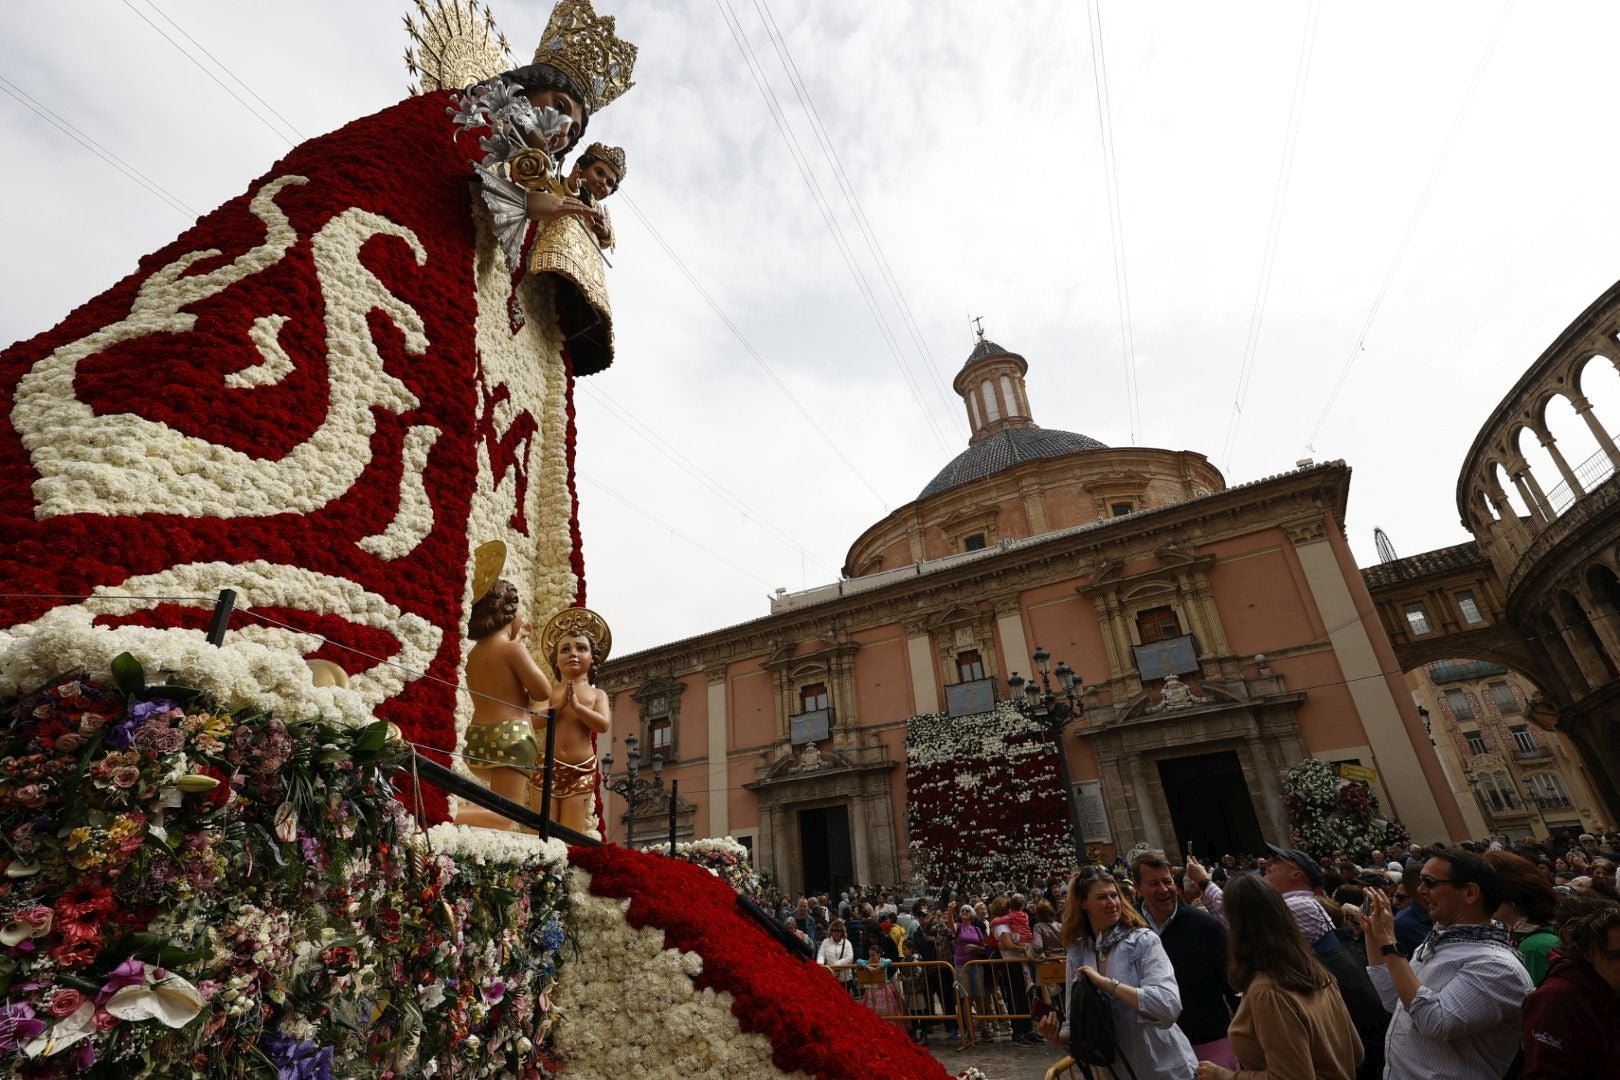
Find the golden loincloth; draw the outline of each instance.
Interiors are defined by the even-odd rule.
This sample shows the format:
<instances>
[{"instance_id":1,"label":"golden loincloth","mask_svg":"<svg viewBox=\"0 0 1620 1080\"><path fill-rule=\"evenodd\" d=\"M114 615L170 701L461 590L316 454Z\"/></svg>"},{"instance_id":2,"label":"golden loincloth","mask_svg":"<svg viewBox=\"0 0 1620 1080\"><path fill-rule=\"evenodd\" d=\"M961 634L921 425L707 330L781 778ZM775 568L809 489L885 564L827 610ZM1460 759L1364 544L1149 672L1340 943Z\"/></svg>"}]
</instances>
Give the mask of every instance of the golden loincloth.
<instances>
[{"instance_id":1,"label":"golden loincloth","mask_svg":"<svg viewBox=\"0 0 1620 1080\"><path fill-rule=\"evenodd\" d=\"M494 724L471 724L467 729L464 752L469 767L477 769L491 769L500 767L531 768L540 760L540 747L531 722L526 718L514 718Z\"/></svg>"},{"instance_id":2,"label":"golden loincloth","mask_svg":"<svg viewBox=\"0 0 1620 1080\"><path fill-rule=\"evenodd\" d=\"M585 761L575 764L558 759L554 761L552 799L560 800L594 792L597 773L597 758L594 754ZM544 768L537 768L530 774L529 785L538 791L543 789L544 777Z\"/></svg>"}]
</instances>

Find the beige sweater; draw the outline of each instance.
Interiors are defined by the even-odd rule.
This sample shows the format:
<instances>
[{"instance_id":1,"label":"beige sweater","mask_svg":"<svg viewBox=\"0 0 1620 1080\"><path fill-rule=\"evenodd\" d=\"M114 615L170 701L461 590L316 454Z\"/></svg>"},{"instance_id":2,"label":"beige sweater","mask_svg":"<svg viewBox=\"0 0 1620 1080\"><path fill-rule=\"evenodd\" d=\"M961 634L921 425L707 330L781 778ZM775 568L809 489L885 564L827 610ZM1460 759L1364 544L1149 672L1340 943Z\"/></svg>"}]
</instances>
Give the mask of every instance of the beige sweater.
<instances>
[{"instance_id":1,"label":"beige sweater","mask_svg":"<svg viewBox=\"0 0 1620 1080\"><path fill-rule=\"evenodd\" d=\"M1361 1043L1337 988L1333 983L1312 994L1302 994L1279 987L1266 973L1254 976L1229 1027L1229 1045L1244 1069L1235 1075L1245 1080L1352 1080L1363 1055Z\"/></svg>"}]
</instances>

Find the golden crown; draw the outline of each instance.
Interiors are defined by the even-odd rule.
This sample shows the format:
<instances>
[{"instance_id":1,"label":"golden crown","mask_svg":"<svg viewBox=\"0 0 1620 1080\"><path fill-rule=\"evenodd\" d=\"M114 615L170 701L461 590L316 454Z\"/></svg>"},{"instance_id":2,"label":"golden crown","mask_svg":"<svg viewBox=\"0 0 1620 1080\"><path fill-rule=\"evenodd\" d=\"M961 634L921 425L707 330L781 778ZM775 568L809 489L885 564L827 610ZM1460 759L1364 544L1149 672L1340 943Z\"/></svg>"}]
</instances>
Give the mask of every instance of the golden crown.
<instances>
[{"instance_id":1,"label":"golden crown","mask_svg":"<svg viewBox=\"0 0 1620 1080\"><path fill-rule=\"evenodd\" d=\"M588 113L596 113L634 85L631 76L637 52L636 46L617 37L614 32L615 19L611 16L597 16L589 0L561 0L555 7L533 59L534 63L547 64L559 70L571 80L584 99L583 104Z\"/></svg>"},{"instance_id":2,"label":"golden crown","mask_svg":"<svg viewBox=\"0 0 1620 1080\"><path fill-rule=\"evenodd\" d=\"M582 607L564 608L552 616L543 627L540 637L542 656L557 677L561 678L556 659L558 644L563 637L587 635L593 643L593 659L598 663L605 663L612 649L611 630L599 614Z\"/></svg>"},{"instance_id":3,"label":"golden crown","mask_svg":"<svg viewBox=\"0 0 1620 1080\"><path fill-rule=\"evenodd\" d=\"M585 153L608 164L616 173L621 184L626 174L626 157L624 148L608 146L599 142L590 144Z\"/></svg>"}]
</instances>

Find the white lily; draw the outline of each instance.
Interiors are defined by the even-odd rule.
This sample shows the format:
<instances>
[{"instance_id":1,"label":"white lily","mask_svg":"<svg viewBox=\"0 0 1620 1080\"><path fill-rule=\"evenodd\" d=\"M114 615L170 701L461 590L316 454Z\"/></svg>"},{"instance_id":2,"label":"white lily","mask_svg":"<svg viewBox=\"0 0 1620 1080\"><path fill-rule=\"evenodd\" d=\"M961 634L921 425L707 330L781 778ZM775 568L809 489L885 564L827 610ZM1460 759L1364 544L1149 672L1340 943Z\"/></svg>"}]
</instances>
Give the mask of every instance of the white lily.
<instances>
[{"instance_id":1,"label":"white lily","mask_svg":"<svg viewBox=\"0 0 1620 1080\"><path fill-rule=\"evenodd\" d=\"M171 974L160 980L143 985L123 987L114 993L105 1004L106 1011L119 1019L136 1022L154 1019L172 1028L182 1028L202 1010L204 1002L197 988L184 978ZM146 972L148 980L152 979L152 969L149 965Z\"/></svg>"},{"instance_id":2,"label":"white lily","mask_svg":"<svg viewBox=\"0 0 1620 1080\"><path fill-rule=\"evenodd\" d=\"M44 1032L25 1045L24 1052L29 1057L51 1056L64 1050L95 1033L95 1004L91 1001L85 1001L74 1012L58 1021Z\"/></svg>"}]
</instances>

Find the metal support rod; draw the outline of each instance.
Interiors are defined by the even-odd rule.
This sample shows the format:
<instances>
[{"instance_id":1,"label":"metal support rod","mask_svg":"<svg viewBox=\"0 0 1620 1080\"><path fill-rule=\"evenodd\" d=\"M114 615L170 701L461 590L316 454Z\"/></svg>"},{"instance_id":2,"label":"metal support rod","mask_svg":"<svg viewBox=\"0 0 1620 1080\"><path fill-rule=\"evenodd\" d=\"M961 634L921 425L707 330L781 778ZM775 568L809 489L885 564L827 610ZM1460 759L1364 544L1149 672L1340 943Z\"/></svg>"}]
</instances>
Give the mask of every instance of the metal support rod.
<instances>
[{"instance_id":1,"label":"metal support rod","mask_svg":"<svg viewBox=\"0 0 1620 1080\"><path fill-rule=\"evenodd\" d=\"M236 599L236 593L230 589L222 589L215 604L206 638L208 643L216 647L222 647Z\"/></svg>"},{"instance_id":2,"label":"metal support rod","mask_svg":"<svg viewBox=\"0 0 1620 1080\"><path fill-rule=\"evenodd\" d=\"M669 855L674 857L676 845L677 811L678 779L672 779L671 791L669 800L668 823L668 835Z\"/></svg>"},{"instance_id":3,"label":"metal support rod","mask_svg":"<svg viewBox=\"0 0 1620 1080\"><path fill-rule=\"evenodd\" d=\"M546 733L542 785L542 803L540 810L544 820L538 832L542 840L549 839L551 822L556 732L555 712L548 709L546 713L547 728Z\"/></svg>"},{"instance_id":4,"label":"metal support rod","mask_svg":"<svg viewBox=\"0 0 1620 1080\"><path fill-rule=\"evenodd\" d=\"M539 830L545 822L542 815L519 803L507 799L484 786L476 780L458 773L427 756L418 753L414 755L415 767L421 780L527 827ZM551 824L551 831L554 837L576 846L599 846L601 842L559 824Z\"/></svg>"}]
</instances>

